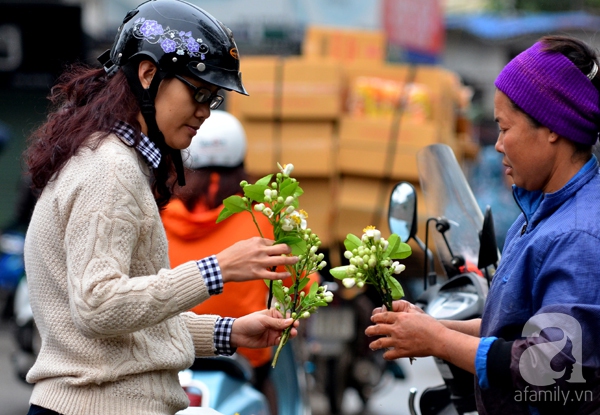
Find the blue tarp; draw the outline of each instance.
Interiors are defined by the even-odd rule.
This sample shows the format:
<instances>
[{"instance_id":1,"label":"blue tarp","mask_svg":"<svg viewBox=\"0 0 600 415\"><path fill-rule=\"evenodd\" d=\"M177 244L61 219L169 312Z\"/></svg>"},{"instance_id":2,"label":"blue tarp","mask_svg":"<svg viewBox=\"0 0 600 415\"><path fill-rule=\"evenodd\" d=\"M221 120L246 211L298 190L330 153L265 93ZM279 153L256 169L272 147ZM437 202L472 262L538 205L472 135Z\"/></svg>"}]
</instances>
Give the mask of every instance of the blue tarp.
<instances>
[{"instance_id":1,"label":"blue tarp","mask_svg":"<svg viewBox=\"0 0 600 415\"><path fill-rule=\"evenodd\" d=\"M571 30L588 30L596 32L600 29L600 17L583 11L575 11L571 12L547 13L516 14L512 15L485 14L469 15L448 15L445 20L447 30L462 30L482 39L493 40L504 40L525 35Z\"/></svg>"}]
</instances>

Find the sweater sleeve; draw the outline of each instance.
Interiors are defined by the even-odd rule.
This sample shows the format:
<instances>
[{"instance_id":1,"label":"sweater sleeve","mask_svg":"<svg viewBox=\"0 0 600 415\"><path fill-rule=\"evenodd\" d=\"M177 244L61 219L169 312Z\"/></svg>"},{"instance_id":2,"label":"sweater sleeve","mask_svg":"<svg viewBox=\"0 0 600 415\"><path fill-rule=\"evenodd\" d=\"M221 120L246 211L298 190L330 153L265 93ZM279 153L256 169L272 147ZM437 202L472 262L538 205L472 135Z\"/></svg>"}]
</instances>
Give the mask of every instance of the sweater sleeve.
<instances>
[{"instance_id":1,"label":"sweater sleeve","mask_svg":"<svg viewBox=\"0 0 600 415\"><path fill-rule=\"evenodd\" d=\"M82 163L90 163L94 168L81 167L81 174L65 191L62 213L65 220L65 239L64 243L68 265L67 276L71 313L76 326L85 336L95 338L108 337L132 332L150 327L191 308L209 297L207 288L194 260L168 270L166 239L146 177L141 170L137 159L128 154L104 152L104 159L87 160L82 156Z\"/></svg>"}]
</instances>

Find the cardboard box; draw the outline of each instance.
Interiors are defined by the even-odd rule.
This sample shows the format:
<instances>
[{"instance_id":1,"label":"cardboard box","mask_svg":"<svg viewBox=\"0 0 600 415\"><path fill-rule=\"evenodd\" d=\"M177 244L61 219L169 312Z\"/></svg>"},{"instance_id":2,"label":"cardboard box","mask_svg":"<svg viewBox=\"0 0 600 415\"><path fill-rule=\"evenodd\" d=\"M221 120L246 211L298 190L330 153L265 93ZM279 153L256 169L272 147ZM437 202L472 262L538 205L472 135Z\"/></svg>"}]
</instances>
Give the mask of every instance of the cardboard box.
<instances>
[{"instance_id":1,"label":"cardboard box","mask_svg":"<svg viewBox=\"0 0 600 415\"><path fill-rule=\"evenodd\" d=\"M433 123L415 123L408 119L401 118L400 123L392 118L384 119L360 118L344 117L340 123L339 146L337 161L337 168L342 173L418 182L418 175L416 157L417 152L423 147L435 143L446 143L455 149L456 141L455 136L442 134Z\"/></svg>"},{"instance_id":2,"label":"cardboard box","mask_svg":"<svg viewBox=\"0 0 600 415\"><path fill-rule=\"evenodd\" d=\"M245 96L238 94L228 94L228 110L238 118L257 119L271 119L275 118L289 120L334 120L340 115L342 106L341 97L342 82L340 65L334 61L324 60L308 60L296 57L285 58L281 57L262 57L246 57L241 62L242 80L250 96Z\"/></svg>"},{"instance_id":3,"label":"cardboard box","mask_svg":"<svg viewBox=\"0 0 600 415\"><path fill-rule=\"evenodd\" d=\"M357 62L343 66L344 88L343 96L344 108L347 109L350 96L350 89L361 77L381 78L407 84L413 84L425 87L427 91L430 104L430 116L432 121L437 124L440 130L451 132L455 131L456 121L456 114L460 105L459 100L460 95L458 90L460 82L455 73L441 67L420 65L412 66L403 64L381 63L371 63Z\"/></svg>"},{"instance_id":4,"label":"cardboard box","mask_svg":"<svg viewBox=\"0 0 600 415\"><path fill-rule=\"evenodd\" d=\"M390 196L394 187L399 182L354 176L343 176L339 183L339 191L336 199L335 218L332 224L336 240L343 242L349 232L360 237L365 227L371 225L376 226L385 238L389 237L388 212ZM417 234L424 238L424 229L426 218L426 209L421 191L418 183L412 183L417 193Z\"/></svg>"},{"instance_id":5,"label":"cardboard box","mask_svg":"<svg viewBox=\"0 0 600 415\"><path fill-rule=\"evenodd\" d=\"M264 175L277 171L277 163L283 164L292 163L294 167L293 177L329 177L335 172L334 153L334 121L314 121L310 122L296 121L260 121L241 119L247 135L248 147L245 163L247 170L254 175Z\"/></svg>"},{"instance_id":6,"label":"cardboard box","mask_svg":"<svg viewBox=\"0 0 600 415\"><path fill-rule=\"evenodd\" d=\"M383 31L357 30L350 30L331 27L309 26L306 30L302 46L302 55L308 58L331 58L344 63L360 61L378 62L382 62L386 59L387 53L387 42Z\"/></svg>"},{"instance_id":7,"label":"cardboard box","mask_svg":"<svg viewBox=\"0 0 600 415\"><path fill-rule=\"evenodd\" d=\"M316 178L299 178L299 183L304 192L299 199L299 207L307 212L308 216L307 223L309 228L321 239L323 249L328 247L333 239L332 230L330 225L332 221L333 211L333 193L332 189L333 183L332 179Z\"/></svg>"}]
</instances>

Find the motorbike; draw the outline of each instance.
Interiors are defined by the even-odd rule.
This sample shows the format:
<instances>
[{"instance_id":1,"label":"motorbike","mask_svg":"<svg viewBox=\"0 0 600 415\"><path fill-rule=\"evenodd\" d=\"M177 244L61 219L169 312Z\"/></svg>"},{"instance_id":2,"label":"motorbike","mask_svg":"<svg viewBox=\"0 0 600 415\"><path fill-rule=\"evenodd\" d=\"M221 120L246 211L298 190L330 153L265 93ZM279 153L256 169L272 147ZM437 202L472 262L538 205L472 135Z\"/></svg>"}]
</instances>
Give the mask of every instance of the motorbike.
<instances>
[{"instance_id":1,"label":"motorbike","mask_svg":"<svg viewBox=\"0 0 600 415\"><path fill-rule=\"evenodd\" d=\"M227 414L252 415L271 415L266 397L252 385L252 368L247 360L238 353L230 357L223 356L197 359L193 365L179 374L180 382L190 400L190 407L201 407L212 408L220 413ZM277 410L279 415L310 415L310 405L306 391L305 373L302 368L302 363L297 359L296 342L289 342L280 353L276 367L272 369L271 378L276 390L277 398Z\"/></svg>"},{"instance_id":2,"label":"motorbike","mask_svg":"<svg viewBox=\"0 0 600 415\"><path fill-rule=\"evenodd\" d=\"M24 273L23 253L24 243L24 233L16 231L5 231L0 233L0 318L5 319L11 319L15 293L19 282Z\"/></svg>"},{"instance_id":3,"label":"motorbike","mask_svg":"<svg viewBox=\"0 0 600 415\"><path fill-rule=\"evenodd\" d=\"M242 356L237 353L230 357L222 356L196 359L191 367L179 373L179 380L190 401L190 405L186 410L178 412L178 415L216 415L220 414L257 415L273 415L266 397L252 385L253 370L249 362ZM300 347L300 342L290 341L280 352L277 364L270 375L276 391L278 415L310 415L311 411L307 388L307 381L300 355L296 348ZM29 301L26 278L23 276L16 290L14 306L14 336L17 347L12 357L13 368L18 378L25 382L26 374L34 363L40 346L41 340L34 321Z\"/></svg>"},{"instance_id":4,"label":"motorbike","mask_svg":"<svg viewBox=\"0 0 600 415\"><path fill-rule=\"evenodd\" d=\"M436 319L453 320L466 320L481 317L491 280L500 257L496 243L491 210L488 206L484 215L481 211L451 148L443 144L433 144L422 149L416 154L420 183L426 205L427 216L425 234L425 244L417 235L417 194L413 185L407 182L401 182L396 185L390 196L388 215L390 231L399 235L403 241L414 240L424 252L423 292L414 303ZM420 396L419 408L422 415L476 413L474 389L474 375L441 359L434 358L436 366L445 384L428 388ZM435 259L428 241L430 223L435 223L434 243L438 266L442 271L441 276L436 272ZM415 400L418 391L412 388L409 397L409 408L411 415L417 415Z\"/></svg>"}]
</instances>

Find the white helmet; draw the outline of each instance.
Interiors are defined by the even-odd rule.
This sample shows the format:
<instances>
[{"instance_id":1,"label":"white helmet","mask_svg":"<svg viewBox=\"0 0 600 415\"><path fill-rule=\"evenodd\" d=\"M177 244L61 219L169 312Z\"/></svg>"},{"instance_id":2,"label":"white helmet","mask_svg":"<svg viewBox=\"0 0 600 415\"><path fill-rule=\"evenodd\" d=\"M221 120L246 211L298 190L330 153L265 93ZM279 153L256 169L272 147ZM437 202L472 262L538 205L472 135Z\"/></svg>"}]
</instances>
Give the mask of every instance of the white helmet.
<instances>
[{"instance_id":1,"label":"white helmet","mask_svg":"<svg viewBox=\"0 0 600 415\"><path fill-rule=\"evenodd\" d=\"M182 151L182 158L185 167L192 169L198 169L204 167L235 167L243 163L246 153L246 136L243 126L237 118L229 113L221 110L212 110L210 117L206 119L191 142L190 146Z\"/></svg>"}]
</instances>

